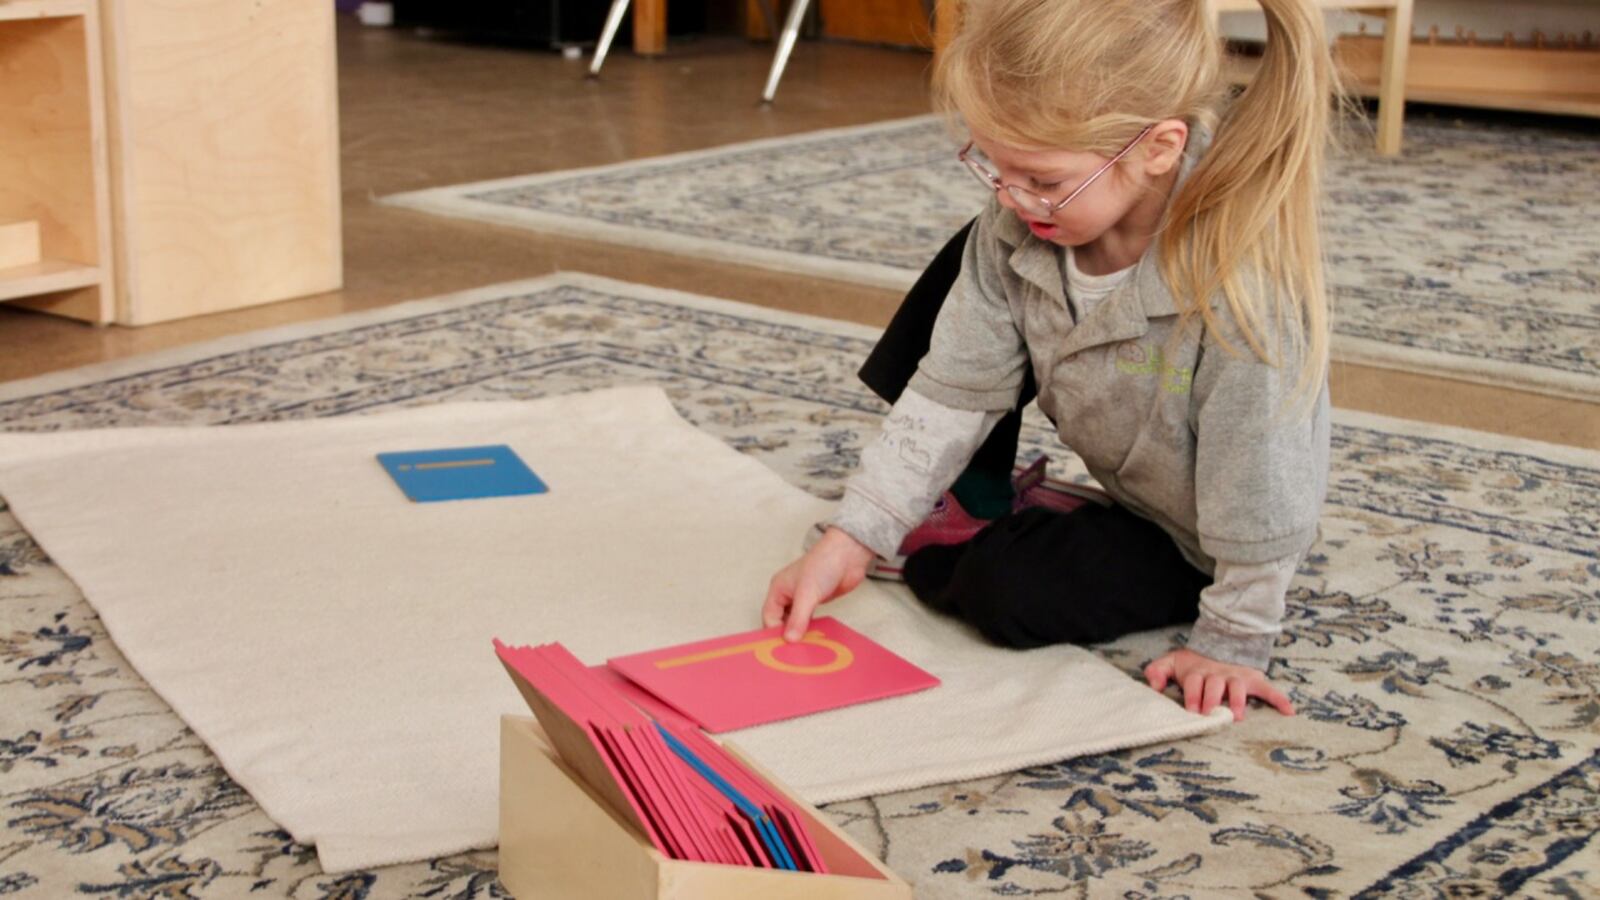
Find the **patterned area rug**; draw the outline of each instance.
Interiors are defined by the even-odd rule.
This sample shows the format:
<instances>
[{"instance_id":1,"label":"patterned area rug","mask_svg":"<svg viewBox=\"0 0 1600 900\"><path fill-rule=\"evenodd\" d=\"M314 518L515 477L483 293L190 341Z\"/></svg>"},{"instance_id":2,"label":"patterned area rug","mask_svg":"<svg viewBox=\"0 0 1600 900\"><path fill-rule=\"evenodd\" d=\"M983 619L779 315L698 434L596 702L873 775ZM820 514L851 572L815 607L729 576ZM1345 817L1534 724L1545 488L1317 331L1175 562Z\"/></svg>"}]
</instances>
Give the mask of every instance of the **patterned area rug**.
<instances>
[{"instance_id":1,"label":"patterned area rug","mask_svg":"<svg viewBox=\"0 0 1600 900\"><path fill-rule=\"evenodd\" d=\"M1412 117L1402 158L1377 158L1365 142L1333 161L1328 177L1327 244L1339 359L1584 399L1600 399L1600 215L1600 139L1595 135L1492 123L1452 123ZM985 193L955 161L953 141L937 118L921 118L827 131L597 168L446 187L388 197L386 202L422 210L896 288L906 288L947 239L983 205Z\"/></svg>"},{"instance_id":2,"label":"patterned area rug","mask_svg":"<svg viewBox=\"0 0 1600 900\"><path fill-rule=\"evenodd\" d=\"M1600 889L1595 837L1600 813L1600 454L1339 412L1334 433L1334 474L1320 540L1296 580L1270 675L1294 697L1300 715L1286 719L1264 709L1211 737L1038 767L993 778L836 804L827 811L930 898L1005 896L1496 896L1594 896ZM169 424L205 425L350 414L451 400L528 398L622 384L660 384L686 418L819 496L835 497L883 409L852 376L874 337L869 330L593 278L560 275L0 387L0 428L19 430ZM89 606L0 505L0 893L31 897L502 897L490 851L331 877L272 823L125 662ZM1179 636L1155 631L1097 648L1130 675ZM1025 429L1026 453L1050 452L1067 478L1084 477L1038 419Z\"/></svg>"}]
</instances>

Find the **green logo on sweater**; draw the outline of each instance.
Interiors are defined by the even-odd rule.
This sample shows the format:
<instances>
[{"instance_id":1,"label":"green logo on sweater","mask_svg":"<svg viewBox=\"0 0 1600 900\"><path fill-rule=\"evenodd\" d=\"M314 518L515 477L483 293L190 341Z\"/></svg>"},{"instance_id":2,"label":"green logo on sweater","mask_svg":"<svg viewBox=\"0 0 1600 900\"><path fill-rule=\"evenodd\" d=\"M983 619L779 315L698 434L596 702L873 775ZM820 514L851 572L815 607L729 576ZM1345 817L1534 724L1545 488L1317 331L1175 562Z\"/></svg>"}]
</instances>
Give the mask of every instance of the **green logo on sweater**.
<instances>
[{"instance_id":1,"label":"green logo on sweater","mask_svg":"<svg viewBox=\"0 0 1600 900\"><path fill-rule=\"evenodd\" d=\"M1149 350L1134 342L1129 341L1122 344L1117 351L1117 370L1123 373L1134 375L1151 375L1160 377L1162 389L1172 394L1187 394L1192 387L1192 368L1178 368L1168 364L1161 350L1157 347Z\"/></svg>"}]
</instances>

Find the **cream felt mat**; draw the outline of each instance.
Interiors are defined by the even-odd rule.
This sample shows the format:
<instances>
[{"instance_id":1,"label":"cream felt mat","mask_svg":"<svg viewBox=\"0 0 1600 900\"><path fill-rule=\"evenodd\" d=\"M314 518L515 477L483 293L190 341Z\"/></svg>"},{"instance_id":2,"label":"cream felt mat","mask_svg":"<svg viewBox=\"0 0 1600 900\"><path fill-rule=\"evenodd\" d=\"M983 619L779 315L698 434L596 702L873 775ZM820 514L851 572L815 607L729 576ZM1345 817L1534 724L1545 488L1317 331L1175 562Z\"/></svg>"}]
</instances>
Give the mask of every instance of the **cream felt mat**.
<instances>
[{"instance_id":1,"label":"cream felt mat","mask_svg":"<svg viewBox=\"0 0 1600 900\"><path fill-rule=\"evenodd\" d=\"M680 418L659 388L635 387L517 402L453 403L372 415L208 428L137 428L0 435L0 489L21 524L83 592L133 666L213 750L227 770L298 843L314 843L324 869L333 872L448 854L495 843L498 715L525 708L490 651L491 636L523 644L559 640L586 661L751 628L770 573L796 553L802 532L829 507ZM1227 716L1195 717L1083 649L1055 648L1019 653L987 647L963 627L923 611L904 591L871 584L826 610L943 679L935 691L738 732L735 741L814 803L993 774L1079 755L1200 734L1222 725ZM407 502L372 457L378 452L509 443L551 487L544 495L418 505Z\"/></svg>"}]
</instances>

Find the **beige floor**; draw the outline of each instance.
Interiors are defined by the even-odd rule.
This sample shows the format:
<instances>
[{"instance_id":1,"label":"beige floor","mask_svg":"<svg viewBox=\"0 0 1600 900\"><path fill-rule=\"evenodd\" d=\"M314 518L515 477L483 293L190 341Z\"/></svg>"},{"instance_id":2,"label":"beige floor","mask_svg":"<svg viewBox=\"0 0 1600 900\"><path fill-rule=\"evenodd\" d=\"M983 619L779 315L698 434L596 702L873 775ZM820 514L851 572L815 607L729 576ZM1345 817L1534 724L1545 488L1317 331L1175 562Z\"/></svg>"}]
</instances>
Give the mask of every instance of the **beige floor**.
<instances>
[{"instance_id":1,"label":"beige floor","mask_svg":"<svg viewBox=\"0 0 1600 900\"><path fill-rule=\"evenodd\" d=\"M96 328L0 305L0 382L280 324L318 318L559 270L575 270L871 324L885 323L899 298L890 291L453 220L378 206L371 199L402 190L612 162L926 112L927 54L808 41L797 48L774 106L756 104L771 49L730 37L677 42L665 58L647 61L622 51L609 59L601 81L584 79L585 63L549 54L428 42L405 32L372 30L342 22L339 36L346 266L345 289L331 294L138 329ZM1335 367L1333 400L1340 406L1600 449L1600 406L1353 365Z\"/></svg>"}]
</instances>

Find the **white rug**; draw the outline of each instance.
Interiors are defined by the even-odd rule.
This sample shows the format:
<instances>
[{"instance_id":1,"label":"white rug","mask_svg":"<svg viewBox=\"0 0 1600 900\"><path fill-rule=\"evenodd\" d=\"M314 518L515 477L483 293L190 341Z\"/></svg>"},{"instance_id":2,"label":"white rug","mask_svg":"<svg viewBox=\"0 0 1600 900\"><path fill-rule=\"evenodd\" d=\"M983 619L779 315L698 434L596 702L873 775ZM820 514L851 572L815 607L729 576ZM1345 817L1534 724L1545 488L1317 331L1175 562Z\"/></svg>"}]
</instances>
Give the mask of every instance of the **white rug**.
<instances>
[{"instance_id":1,"label":"white rug","mask_svg":"<svg viewBox=\"0 0 1600 900\"><path fill-rule=\"evenodd\" d=\"M830 506L680 419L660 388L634 387L519 402L455 403L375 415L226 427L105 429L37 435L0 434L0 489L23 526L82 590L131 664L213 750L225 768L298 843L315 844L324 871L335 872L443 855L495 843L498 715L524 707L489 649L491 636L519 644L559 640L587 661L752 628L769 574L797 553L799 537ZM934 691L738 732L732 738L807 798L819 803L978 777L1071 757L1196 735L1222 726L1227 714L1195 717L1086 650L1063 647L1020 653L991 648L958 624L926 612L905 593L873 584L827 609L943 681ZM408 503L373 458L377 452L507 443L550 485L549 494L421 505Z\"/></svg>"},{"instance_id":2,"label":"white rug","mask_svg":"<svg viewBox=\"0 0 1600 900\"><path fill-rule=\"evenodd\" d=\"M1600 217L1600 141L1593 133L1481 121L1457 122L1408 115L1403 156L1377 157L1366 139L1329 162L1324 217L1337 359L1584 399L1600 400L1600 252L1595 223ZM617 164L440 187L390 196L384 202L417 210L904 290L950 237L981 208L987 195L954 158L957 145L940 121L928 116L763 140Z\"/></svg>"}]
</instances>

